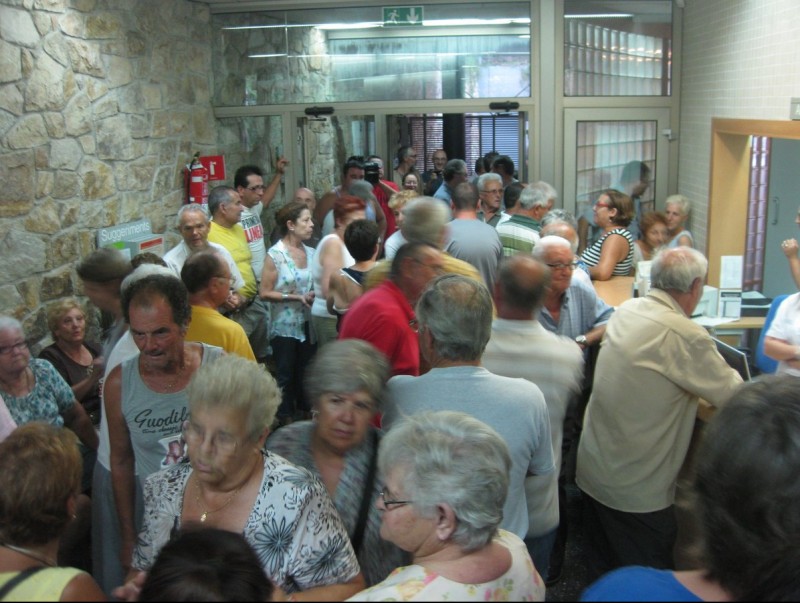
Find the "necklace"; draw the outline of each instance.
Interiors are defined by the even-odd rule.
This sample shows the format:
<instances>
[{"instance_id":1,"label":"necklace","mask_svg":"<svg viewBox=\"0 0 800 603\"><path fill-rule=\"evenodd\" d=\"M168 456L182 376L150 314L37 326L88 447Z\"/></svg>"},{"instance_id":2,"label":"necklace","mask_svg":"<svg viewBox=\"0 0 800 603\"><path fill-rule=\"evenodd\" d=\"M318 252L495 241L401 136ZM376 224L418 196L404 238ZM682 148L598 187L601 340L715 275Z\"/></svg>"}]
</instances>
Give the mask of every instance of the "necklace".
<instances>
[{"instance_id":1,"label":"necklace","mask_svg":"<svg viewBox=\"0 0 800 603\"><path fill-rule=\"evenodd\" d=\"M241 489L249 480L248 479L233 491L233 492L225 501L222 505L214 509L207 509L201 513L200 518L201 523L205 522L209 514L218 512L228 506ZM196 502L199 508L205 507L202 497L203 492L199 481L195 481L196 491L197 489L196 498Z\"/></svg>"},{"instance_id":2,"label":"necklace","mask_svg":"<svg viewBox=\"0 0 800 603\"><path fill-rule=\"evenodd\" d=\"M28 557L41 563L48 567L56 567L57 564L51 559L41 554L22 547L18 547L10 544L0 544L1 546L24 556Z\"/></svg>"},{"instance_id":3,"label":"necklace","mask_svg":"<svg viewBox=\"0 0 800 603\"><path fill-rule=\"evenodd\" d=\"M181 362L178 370L172 382L166 384L165 387L171 392L179 381L181 377L185 367L185 362Z\"/></svg>"}]
</instances>

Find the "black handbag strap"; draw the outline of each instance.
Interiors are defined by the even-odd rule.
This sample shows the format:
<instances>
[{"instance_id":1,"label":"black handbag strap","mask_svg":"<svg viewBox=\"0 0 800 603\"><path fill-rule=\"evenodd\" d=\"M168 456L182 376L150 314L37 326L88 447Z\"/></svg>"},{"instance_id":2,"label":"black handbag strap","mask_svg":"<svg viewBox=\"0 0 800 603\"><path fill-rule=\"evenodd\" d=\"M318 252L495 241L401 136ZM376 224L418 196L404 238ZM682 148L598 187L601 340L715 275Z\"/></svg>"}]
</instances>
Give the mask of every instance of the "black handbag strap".
<instances>
[{"instance_id":1,"label":"black handbag strap","mask_svg":"<svg viewBox=\"0 0 800 603\"><path fill-rule=\"evenodd\" d=\"M354 551L358 555L362 546L368 517L369 510L372 505L372 494L374 487L375 478L377 463L378 441L378 434L376 430L372 430L372 451L369 468L361 503L359 511L358 521L351 541Z\"/></svg>"},{"instance_id":2,"label":"black handbag strap","mask_svg":"<svg viewBox=\"0 0 800 603\"><path fill-rule=\"evenodd\" d=\"M19 572L16 576L10 579L0 590L0 600L4 600L7 594L11 592L15 587L28 578L46 568L43 566L36 566Z\"/></svg>"}]
</instances>

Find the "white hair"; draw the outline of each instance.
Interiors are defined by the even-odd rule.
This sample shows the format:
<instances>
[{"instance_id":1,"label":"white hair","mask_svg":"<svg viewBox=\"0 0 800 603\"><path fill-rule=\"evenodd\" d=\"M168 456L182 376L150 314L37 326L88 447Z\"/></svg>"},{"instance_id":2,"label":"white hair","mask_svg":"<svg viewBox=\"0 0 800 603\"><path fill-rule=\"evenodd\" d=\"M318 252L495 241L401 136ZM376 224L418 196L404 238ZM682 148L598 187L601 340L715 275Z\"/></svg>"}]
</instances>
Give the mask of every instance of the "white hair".
<instances>
[{"instance_id":1,"label":"white hair","mask_svg":"<svg viewBox=\"0 0 800 603\"><path fill-rule=\"evenodd\" d=\"M493 172L488 172L481 175L478 179L477 184L479 191L483 191L487 183L491 181L495 181L502 184L503 181L501 176Z\"/></svg>"},{"instance_id":2,"label":"white hair","mask_svg":"<svg viewBox=\"0 0 800 603\"><path fill-rule=\"evenodd\" d=\"M541 238L536 244L532 252L533 257L543 262L548 252L553 249L567 249L571 252L574 253L571 243L566 239L560 236L554 235L548 235Z\"/></svg>"},{"instance_id":3,"label":"white hair","mask_svg":"<svg viewBox=\"0 0 800 603\"><path fill-rule=\"evenodd\" d=\"M162 275L177 278L175 273L172 269L156 264L145 263L138 267L122 281L120 290L123 293L129 289L133 284L145 277L153 275Z\"/></svg>"},{"instance_id":4,"label":"white hair","mask_svg":"<svg viewBox=\"0 0 800 603\"><path fill-rule=\"evenodd\" d=\"M689 292L695 280L705 278L708 266L708 261L702 253L692 248L682 246L675 248L667 248L662 250L653 258L651 268L651 286L666 291L672 290L684 293Z\"/></svg>"}]
</instances>

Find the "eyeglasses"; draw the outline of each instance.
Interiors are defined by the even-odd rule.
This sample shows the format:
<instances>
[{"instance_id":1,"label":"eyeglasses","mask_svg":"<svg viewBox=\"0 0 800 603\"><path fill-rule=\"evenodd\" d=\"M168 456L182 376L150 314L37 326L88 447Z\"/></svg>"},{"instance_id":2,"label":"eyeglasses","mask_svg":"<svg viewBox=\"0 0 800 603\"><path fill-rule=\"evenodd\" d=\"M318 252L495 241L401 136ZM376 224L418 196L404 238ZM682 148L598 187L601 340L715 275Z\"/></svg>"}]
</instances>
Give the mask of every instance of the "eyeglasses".
<instances>
[{"instance_id":1,"label":"eyeglasses","mask_svg":"<svg viewBox=\"0 0 800 603\"><path fill-rule=\"evenodd\" d=\"M227 282L229 287L233 282L233 277L231 276L224 276L218 275L220 276L214 276L214 278L217 278Z\"/></svg>"},{"instance_id":2,"label":"eyeglasses","mask_svg":"<svg viewBox=\"0 0 800 603\"><path fill-rule=\"evenodd\" d=\"M503 191L502 187L501 189L485 189L480 192L491 194L502 195Z\"/></svg>"},{"instance_id":3,"label":"eyeglasses","mask_svg":"<svg viewBox=\"0 0 800 603\"><path fill-rule=\"evenodd\" d=\"M12 354L14 352L21 351L27 348L28 345L26 341L22 341L13 344L9 346L0 347L0 355L4 355L3 356Z\"/></svg>"},{"instance_id":4,"label":"eyeglasses","mask_svg":"<svg viewBox=\"0 0 800 603\"><path fill-rule=\"evenodd\" d=\"M552 270L561 269L575 270L578 265L577 260L569 263L547 263L546 265L552 269Z\"/></svg>"},{"instance_id":5,"label":"eyeglasses","mask_svg":"<svg viewBox=\"0 0 800 603\"><path fill-rule=\"evenodd\" d=\"M411 504L415 501L409 500L387 500L385 491L381 491L380 494L383 504L386 510L389 511L408 504Z\"/></svg>"},{"instance_id":6,"label":"eyeglasses","mask_svg":"<svg viewBox=\"0 0 800 603\"><path fill-rule=\"evenodd\" d=\"M595 208L609 208L611 207L610 204L602 202L596 202L594 205Z\"/></svg>"},{"instance_id":7,"label":"eyeglasses","mask_svg":"<svg viewBox=\"0 0 800 603\"><path fill-rule=\"evenodd\" d=\"M249 186L248 185L247 190L251 191L262 190L262 191L266 189L266 186L262 184L263 185L257 185Z\"/></svg>"},{"instance_id":8,"label":"eyeglasses","mask_svg":"<svg viewBox=\"0 0 800 603\"><path fill-rule=\"evenodd\" d=\"M419 333L420 329L421 328L417 319L411 319L408 324L411 329L414 333Z\"/></svg>"},{"instance_id":9,"label":"eyeglasses","mask_svg":"<svg viewBox=\"0 0 800 603\"><path fill-rule=\"evenodd\" d=\"M224 432L218 432L213 435L211 439L211 444L215 449L219 453L226 456L233 454L236 450L238 446L238 440L233 436ZM187 444L194 447L202 445L205 439L205 432L201 430L189 420L185 420L182 425L182 435Z\"/></svg>"}]
</instances>

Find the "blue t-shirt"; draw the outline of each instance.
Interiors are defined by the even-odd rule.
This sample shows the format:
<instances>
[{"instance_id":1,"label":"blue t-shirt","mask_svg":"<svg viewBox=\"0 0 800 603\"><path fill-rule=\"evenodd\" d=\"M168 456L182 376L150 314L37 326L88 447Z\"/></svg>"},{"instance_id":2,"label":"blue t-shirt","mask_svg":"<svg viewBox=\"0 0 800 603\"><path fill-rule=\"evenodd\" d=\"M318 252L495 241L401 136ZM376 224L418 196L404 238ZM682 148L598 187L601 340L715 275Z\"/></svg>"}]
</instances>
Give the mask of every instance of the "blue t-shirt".
<instances>
[{"instance_id":1,"label":"blue t-shirt","mask_svg":"<svg viewBox=\"0 0 800 603\"><path fill-rule=\"evenodd\" d=\"M672 571L638 566L631 566L612 571L600 578L586 589L581 597L580 601L675 601L694 602L702 600L679 582Z\"/></svg>"}]
</instances>

